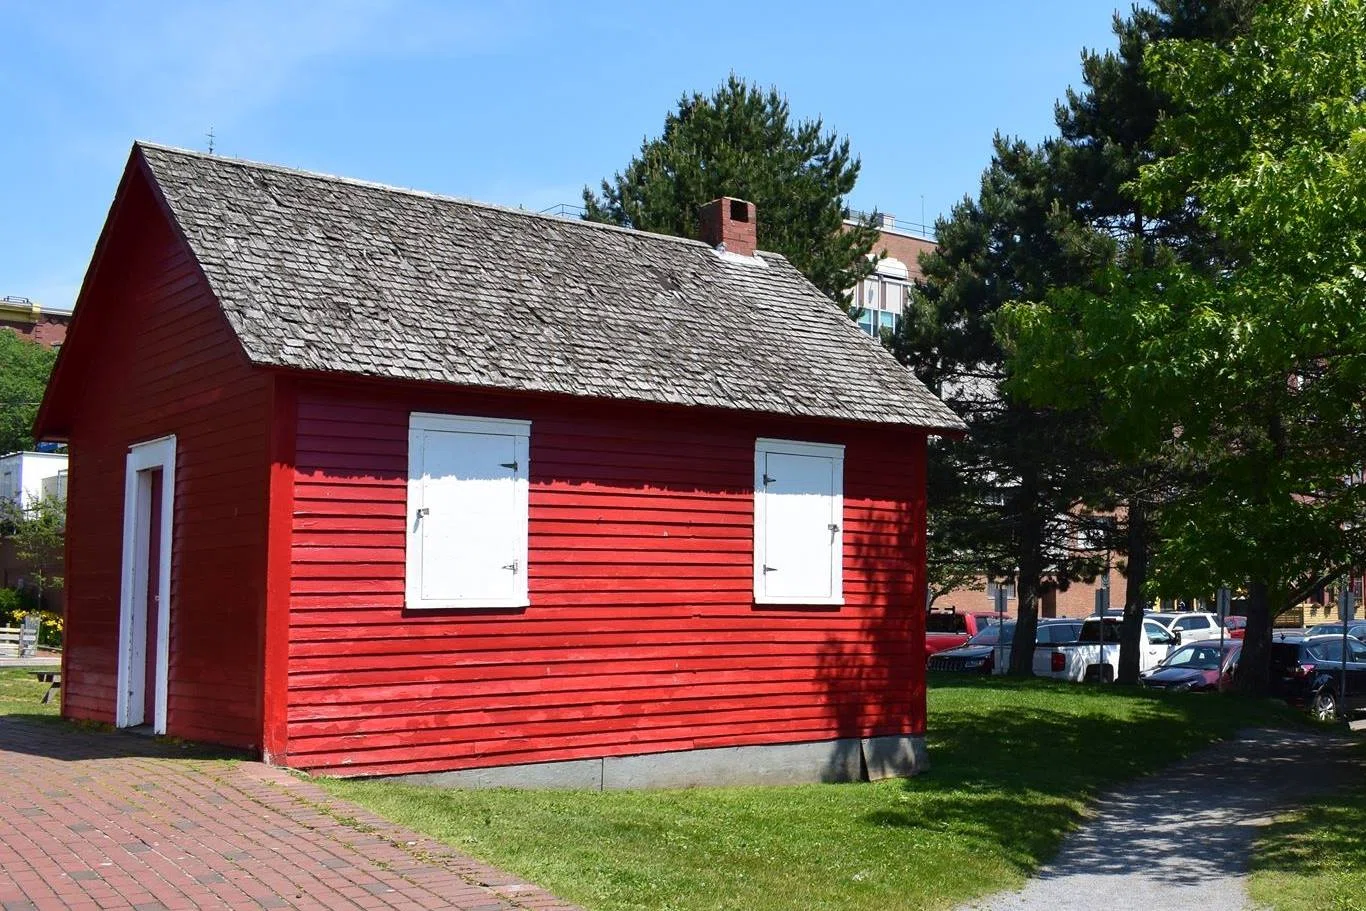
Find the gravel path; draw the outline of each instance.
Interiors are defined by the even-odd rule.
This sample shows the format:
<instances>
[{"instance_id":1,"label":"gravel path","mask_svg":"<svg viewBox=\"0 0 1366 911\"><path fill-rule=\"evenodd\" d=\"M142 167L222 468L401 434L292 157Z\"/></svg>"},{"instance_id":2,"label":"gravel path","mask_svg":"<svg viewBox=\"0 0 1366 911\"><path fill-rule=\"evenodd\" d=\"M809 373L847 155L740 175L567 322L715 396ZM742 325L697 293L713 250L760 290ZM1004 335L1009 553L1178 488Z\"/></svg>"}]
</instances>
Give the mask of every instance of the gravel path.
<instances>
[{"instance_id":1,"label":"gravel path","mask_svg":"<svg viewBox=\"0 0 1366 911\"><path fill-rule=\"evenodd\" d=\"M1208 911L1243 911L1251 907L1245 881L1251 845L1258 830L1279 810L1362 777L1366 769L1349 738L1309 732L1249 731L1099 800L1090 819L1066 839L1057 858L1018 892L998 894L961 907L960 911Z\"/></svg>"}]
</instances>

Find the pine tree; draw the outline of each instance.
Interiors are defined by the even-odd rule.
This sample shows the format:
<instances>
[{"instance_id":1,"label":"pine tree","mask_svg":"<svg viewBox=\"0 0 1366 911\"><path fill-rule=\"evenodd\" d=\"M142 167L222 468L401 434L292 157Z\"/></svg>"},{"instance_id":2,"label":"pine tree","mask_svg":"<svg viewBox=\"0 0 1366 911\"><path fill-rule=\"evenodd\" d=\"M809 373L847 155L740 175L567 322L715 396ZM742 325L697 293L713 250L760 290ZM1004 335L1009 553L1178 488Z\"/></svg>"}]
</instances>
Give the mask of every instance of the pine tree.
<instances>
[{"instance_id":1,"label":"pine tree","mask_svg":"<svg viewBox=\"0 0 1366 911\"><path fill-rule=\"evenodd\" d=\"M793 122L788 102L774 87L764 92L733 75L708 97L698 93L681 97L677 110L667 115L661 136L643 141L639 154L620 173L601 183L601 197L584 188L585 218L653 232L698 238L698 207L721 196L743 197L757 205L759 248L784 254L801 272L832 299L844 303L850 289L874 268L869 256L879 235L870 225L845 226L850 213L845 200L857 181L861 162L851 154L849 141L824 130L821 119Z\"/></svg>"},{"instance_id":2,"label":"pine tree","mask_svg":"<svg viewBox=\"0 0 1366 911\"><path fill-rule=\"evenodd\" d=\"M1064 370L1049 377L1018 377L1025 365L1008 356L1011 305L1042 301L1062 288L1090 294L1116 264L1134 267L1179 258L1211 270L1224 260L1217 238L1200 219L1199 202L1189 199L1160 208L1148 208L1128 189L1141 167L1165 153L1155 137L1158 123L1173 112L1173 99L1147 77L1143 57L1154 41L1167 40L1225 42L1245 26L1256 0L1158 0L1114 19L1118 50L1082 53L1082 91L1070 91L1054 111L1060 136L1033 149L999 140L977 200L965 200L939 227L940 249L922 262L925 278L917 290L918 307L893 349L967 418L972 431L966 442L938 447L930 476L935 548L976 556L987 573L1017 579L1020 617L1011 661L1020 673L1029 670L1039 589L1095 576L1097 551L1075 547L1078 525L1093 533L1093 548L1113 548L1126 555L1127 588L1120 679L1135 682L1154 510L1167 498L1186 466L1165 453L1137 452L1122 433L1107 432L1104 405L1093 386ZM1087 521L1089 510L1114 511L1118 527Z\"/></svg>"},{"instance_id":3,"label":"pine tree","mask_svg":"<svg viewBox=\"0 0 1366 911\"><path fill-rule=\"evenodd\" d=\"M1002 307L1012 301L1034 299L1055 285L1084 283L1108 261L1114 251L1108 239L1086 228L1063 206L1057 192L1056 164L1048 149L998 137L977 198L963 200L937 225L938 249L922 258L923 279L916 284L913 307L891 344L893 352L967 421L967 439L936 444L930 452L931 509L934 513L932 551L971 554L987 576L1016 582L1018 619L1012 648L1011 673L1031 674L1039 597L1047 587L1064 588L1077 579L1094 577L1099 567L1075 548L1080 508L1093 497L1099 462L1093 410L1035 407L1009 391L1006 353L996 336L995 321Z\"/></svg>"}]
</instances>

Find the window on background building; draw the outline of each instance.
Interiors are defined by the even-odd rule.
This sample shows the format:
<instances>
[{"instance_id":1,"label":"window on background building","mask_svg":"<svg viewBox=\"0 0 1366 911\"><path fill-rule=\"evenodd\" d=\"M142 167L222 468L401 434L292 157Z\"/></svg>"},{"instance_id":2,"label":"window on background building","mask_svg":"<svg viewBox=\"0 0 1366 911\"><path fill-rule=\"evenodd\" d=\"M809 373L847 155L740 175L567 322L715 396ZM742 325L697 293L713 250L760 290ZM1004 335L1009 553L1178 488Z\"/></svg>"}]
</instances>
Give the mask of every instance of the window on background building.
<instances>
[{"instance_id":1,"label":"window on background building","mask_svg":"<svg viewBox=\"0 0 1366 911\"><path fill-rule=\"evenodd\" d=\"M882 330L897 331L908 296L908 284L903 280L874 274L864 280L857 286L855 298L861 308L858 324L863 331L874 336L880 335Z\"/></svg>"},{"instance_id":2,"label":"window on background building","mask_svg":"<svg viewBox=\"0 0 1366 911\"><path fill-rule=\"evenodd\" d=\"M893 332L897 331L909 298L909 286L910 272L906 265L893 257L885 257L877 261L875 273L860 281L854 288L852 300L861 310L857 325L867 334L879 336L884 329Z\"/></svg>"},{"instance_id":3,"label":"window on background building","mask_svg":"<svg viewBox=\"0 0 1366 911\"><path fill-rule=\"evenodd\" d=\"M528 605L527 570L528 538L528 449L530 422L419 413L410 415L406 603L409 608L460 608L519 607Z\"/></svg>"},{"instance_id":4,"label":"window on background building","mask_svg":"<svg viewBox=\"0 0 1366 911\"><path fill-rule=\"evenodd\" d=\"M997 591L1004 588L1007 601L1014 601L1016 598L1016 592L1015 585L992 582L988 582L986 588L986 595L988 600L994 603Z\"/></svg>"},{"instance_id":5,"label":"window on background building","mask_svg":"<svg viewBox=\"0 0 1366 911\"><path fill-rule=\"evenodd\" d=\"M844 446L769 439L756 440L755 477L755 522L754 589L756 604L843 604L842 581L843 468Z\"/></svg>"},{"instance_id":6,"label":"window on background building","mask_svg":"<svg viewBox=\"0 0 1366 911\"><path fill-rule=\"evenodd\" d=\"M906 285L900 281L884 279L882 291L882 309L880 313L879 329L887 329L893 332L897 331L904 308L906 295Z\"/></svg>"}]
</instances>

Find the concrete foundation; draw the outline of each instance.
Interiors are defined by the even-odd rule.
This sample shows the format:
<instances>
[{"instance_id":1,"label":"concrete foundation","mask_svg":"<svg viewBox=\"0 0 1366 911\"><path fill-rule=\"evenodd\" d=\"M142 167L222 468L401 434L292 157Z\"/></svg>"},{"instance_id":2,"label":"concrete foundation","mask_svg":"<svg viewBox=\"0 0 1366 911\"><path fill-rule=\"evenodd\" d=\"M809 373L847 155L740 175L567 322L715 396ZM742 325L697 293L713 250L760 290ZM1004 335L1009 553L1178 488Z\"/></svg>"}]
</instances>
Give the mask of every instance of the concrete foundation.
<instances>
[{"instance_id":1,"label":"concrete foundation","mask_svg":"<svg viewBox=\"0 0 1366 911\"><path fill-rule=\"evenodd\" d=\"M475 789L484 788L571 789L604 790L849 782L911 776L928 770L929 764L923 736L898 735L869 738L852 738L792 744L705 749L384 777L388 780L426 786Z\"/></svg>"}]
</instances>

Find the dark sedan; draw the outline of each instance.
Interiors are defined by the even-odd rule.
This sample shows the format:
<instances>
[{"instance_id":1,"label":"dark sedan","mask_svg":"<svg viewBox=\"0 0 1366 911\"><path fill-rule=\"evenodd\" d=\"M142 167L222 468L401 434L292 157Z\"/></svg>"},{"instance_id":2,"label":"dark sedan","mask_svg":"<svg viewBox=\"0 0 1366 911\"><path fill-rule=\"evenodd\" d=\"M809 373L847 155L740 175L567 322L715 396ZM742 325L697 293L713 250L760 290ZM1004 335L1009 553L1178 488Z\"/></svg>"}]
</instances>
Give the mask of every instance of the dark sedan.
<instances>
[{"instance_id":1,"label":"dark sedan","mask_svg":"<svg viewBox=\"0 0 1366 911\"><path fill-rule=\"evenodd\" d=\"M1141 675L1140 682L1143 687L1170 692L1188 692L1213 691L1218 688L1222 674L1241 648L1241 642L1235 639L1224 642L1222 650L1218 639L1191 643L1176 649L1154 669Z\"/></svg>"},{"instance_id":2,"label":"dark sedan","mask_svg":"<svg viewBox=\"0 0 1366 911\"><path fill-rule=\"evenodd\" d=\"M1005 665L1009 663L1009 653L1016 625L1012 619L999 627L994 626L984 629L962 646L933 654L928 658L927 667L933 671L950 671L989 674L993 672L998 657ZM1082 625L1081 620L1042 618L1038 622L1036 640L1040 644L1074 641L1078 636Z\"/></svg>"},{"instance_id":3,"label":"dark sedan","mask_svg":"<svg viewBox=\"0 0 1366 911\"><path fill-rule=\"evenodd\" d=\"M1014 620L1006 623L987 627L959 647L935 653L928 658L927 667L933 671L951 671L990 674L994 666L995 646L1001 641L1000 636L1004 633L1006 641L1010 641L1014 634L1015 626Z\"/></svg>"}]
</instances>

